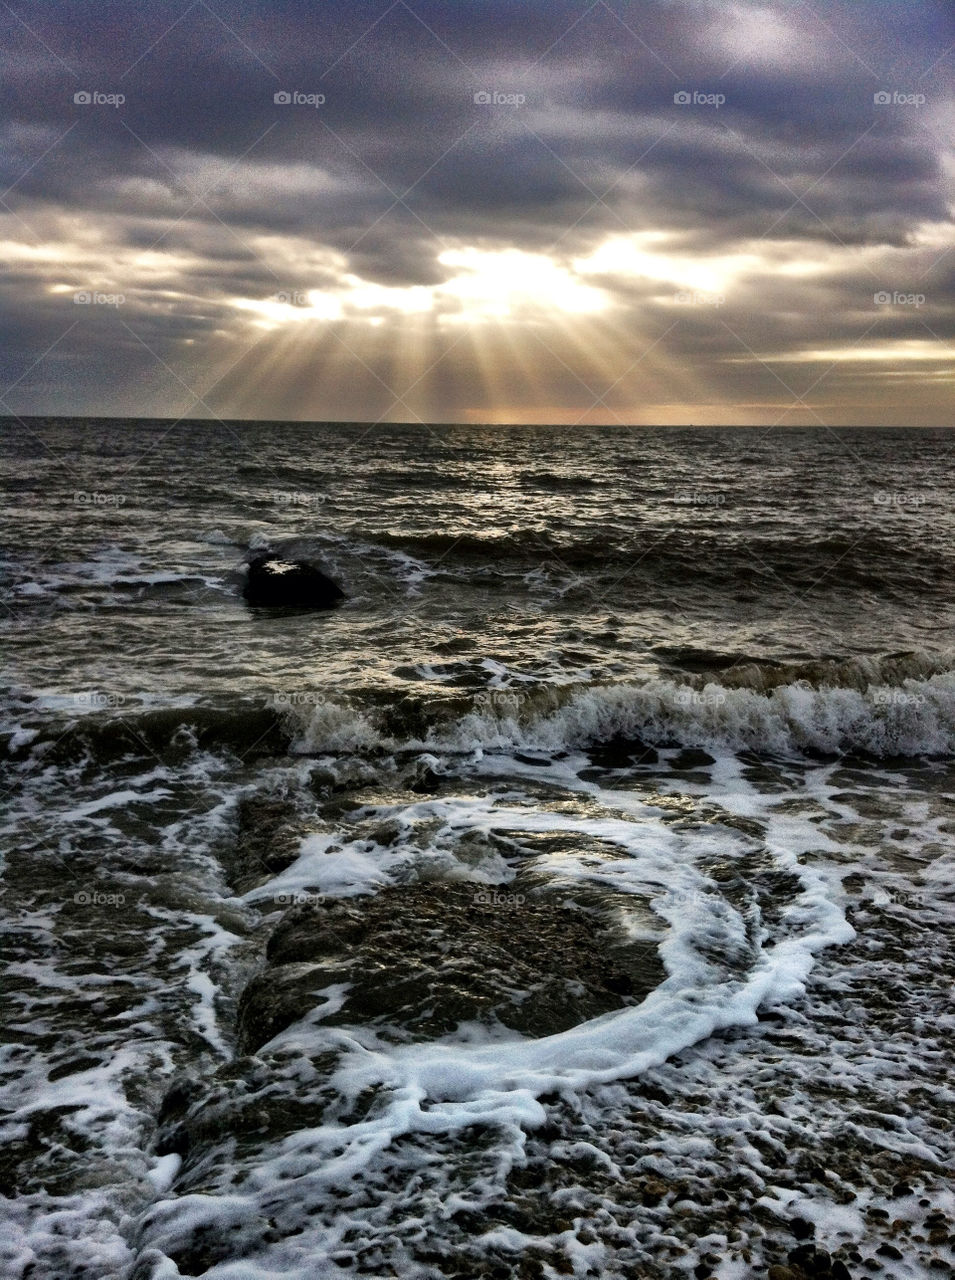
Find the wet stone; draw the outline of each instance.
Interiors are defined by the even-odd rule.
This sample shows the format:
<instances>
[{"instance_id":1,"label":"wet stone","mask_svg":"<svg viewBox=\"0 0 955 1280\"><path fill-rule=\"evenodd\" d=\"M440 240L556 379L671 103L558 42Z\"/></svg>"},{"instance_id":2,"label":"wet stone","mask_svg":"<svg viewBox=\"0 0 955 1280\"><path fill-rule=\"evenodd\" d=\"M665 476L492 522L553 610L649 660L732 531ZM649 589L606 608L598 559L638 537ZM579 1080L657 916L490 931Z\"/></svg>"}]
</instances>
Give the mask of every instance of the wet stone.
<instances>
[{"instance_id":1,"label":"wet stone","mask_svg":"<svg viewBox=\"0 0 955 1280\"><path fill-rule=\"evenodd\" d=\"M304 821L287 799L271 795L252 795L243 799L238 806L238 829L234 844L219 853L231 885L240 894L268 880L292 864L299 855L301 841L306 832Z\"/></svg>"},{"instance_id":2,"label":"wet stone","mask_svg":"<svg viewBox=\"0 0 955 1280\"><path fill-rule=\"evenodd\" d=\"M585 911L519 880L491 887L472 882L431 882L391 888L375 896L298 904L285 913L269 942L266 969L249 983L239 1003L239 1030L244 1051L253 1052L322 1002L321 991L347 983L342 1007L323 1020L335 1024L370 1023L397 1039L421 1039L452 1032L463 1022L497 1023L530 1036L546 1036L643 999L665 976L656 953L628 945L601 913Z\"/></svg>"}]
</instances>

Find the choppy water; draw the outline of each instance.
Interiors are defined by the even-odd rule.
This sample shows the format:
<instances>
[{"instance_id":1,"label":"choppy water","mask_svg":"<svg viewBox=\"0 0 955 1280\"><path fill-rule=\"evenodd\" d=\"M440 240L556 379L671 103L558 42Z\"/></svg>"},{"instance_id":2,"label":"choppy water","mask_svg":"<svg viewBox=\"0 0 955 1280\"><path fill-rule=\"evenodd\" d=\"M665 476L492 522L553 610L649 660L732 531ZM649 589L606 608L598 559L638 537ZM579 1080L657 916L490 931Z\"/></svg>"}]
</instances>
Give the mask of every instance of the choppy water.
<instances>
[{"instance_id":1,"label":"choppy water","mask_svg":"<svg viewBox=\"0 0 955 1280\"><path fill-rule=\"evenodd\" d=\"M5 698L7 797L2 913L7 973L3 1183L11 1226L0 1260L13 1277L211 1277L449 1274L433 1251L464 1204L491 1225L467 1237L478 1260L517 1246L491 1211L556 1096L587 1096L599 1119L601 1094L753 1024L761 1010L798 1005L815 964L839 968L840 948L860 943L842 880L855 874L876 907L910 912L920 931L950 918L955 728L955 459L946 431L506 429L28 421L3 427L7 482L0 570L10 682ZM491 1018L430 1036L351 1017L347 975L263 1046L240 1043L238 1005L288 904L353 898L435 880L492 888L519 933L521 887L564 910L597 911L654 979L653 989L550 1035L523 1035ZM245 556L263 545L319 560L349 597L331 614L256 614L240 598ZM295 860L236 868L245 805L262 799L284 818ZM169 1086L186 1078L194 1116L217 1116L191 1146L168 1135ZM537 1233L579 1270L582 1226ZM649 1265L656 1253L636 1229L619 1257Z\"/></svg>"}]
</instances>

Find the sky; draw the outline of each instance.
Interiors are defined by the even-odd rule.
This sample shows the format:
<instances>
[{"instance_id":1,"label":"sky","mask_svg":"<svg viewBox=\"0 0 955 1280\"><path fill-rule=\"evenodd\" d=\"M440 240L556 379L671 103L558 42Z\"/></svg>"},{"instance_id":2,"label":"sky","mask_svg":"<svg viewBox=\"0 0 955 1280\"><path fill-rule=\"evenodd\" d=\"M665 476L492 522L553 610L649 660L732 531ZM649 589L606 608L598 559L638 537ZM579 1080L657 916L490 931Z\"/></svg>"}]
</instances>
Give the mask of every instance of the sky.
<instances>
[{"instance_id":1,"label":"sky","mask_svg":"<svg viewBox=\"0 0 955 1280\"><path fill-rule=\"evenodd\" d=\"M179 0L144 6L141 0L0 0L0 239L0 414L281 420L595 424L952 425L955 400L955 13L949 0L525 0Z\"/></svg>"}]
</instances>

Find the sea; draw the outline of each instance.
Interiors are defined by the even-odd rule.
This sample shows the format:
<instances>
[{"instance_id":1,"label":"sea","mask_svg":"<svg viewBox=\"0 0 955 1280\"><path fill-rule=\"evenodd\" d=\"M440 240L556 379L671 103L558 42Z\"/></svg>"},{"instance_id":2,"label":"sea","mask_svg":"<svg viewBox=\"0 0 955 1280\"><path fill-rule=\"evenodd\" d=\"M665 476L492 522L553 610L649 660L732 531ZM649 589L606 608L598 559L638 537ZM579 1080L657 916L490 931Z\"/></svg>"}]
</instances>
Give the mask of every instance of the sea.
<instances>
[{"instance_id":1,"label":"sea","mask_svg":"<svg viewBox=\"0 0 955 1280\"><path fill-rule=\"evenodd\" d=\"M952 1263L952 923L955 918L955 435L941 429L589 427L9 418L0 423L4 468L0 581L5 658L0 942L4 958L0 1117L0 1276L14 1280L296 1280L348 1276L691 1276L738 1280L779 1263L822 1275L929 1275ZM262 551L318 564L344 588L345 603L329 611L253 610L241 596L248 557Z\"/></svg>"}]
</instances>

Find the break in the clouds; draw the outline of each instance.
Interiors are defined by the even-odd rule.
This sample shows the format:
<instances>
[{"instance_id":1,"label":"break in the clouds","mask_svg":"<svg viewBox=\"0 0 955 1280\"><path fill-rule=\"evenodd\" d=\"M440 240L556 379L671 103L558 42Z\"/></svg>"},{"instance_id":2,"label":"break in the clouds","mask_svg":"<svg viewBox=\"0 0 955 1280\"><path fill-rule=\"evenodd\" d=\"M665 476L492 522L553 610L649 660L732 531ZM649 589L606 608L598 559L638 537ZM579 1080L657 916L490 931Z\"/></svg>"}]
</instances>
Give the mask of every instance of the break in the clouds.
<instances>
[{"instance_id":1,"label":"break in the clouds","mask_svg":"<svg viewBox=\"0 0 955 1280\"><path fill-rule=\"evenodd\" d=\"M258 3L197 0L146 7L128 0L50 5L25 1L3 8L1 413L444 421L950 423L954 381L955 25L948 0L710 3L705 0L520 4L497 2Z\"/></svg>"}]
</instances>

